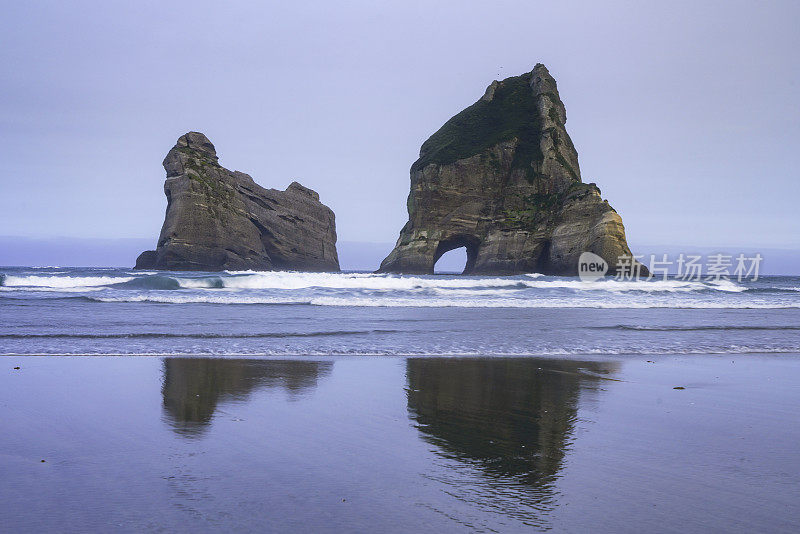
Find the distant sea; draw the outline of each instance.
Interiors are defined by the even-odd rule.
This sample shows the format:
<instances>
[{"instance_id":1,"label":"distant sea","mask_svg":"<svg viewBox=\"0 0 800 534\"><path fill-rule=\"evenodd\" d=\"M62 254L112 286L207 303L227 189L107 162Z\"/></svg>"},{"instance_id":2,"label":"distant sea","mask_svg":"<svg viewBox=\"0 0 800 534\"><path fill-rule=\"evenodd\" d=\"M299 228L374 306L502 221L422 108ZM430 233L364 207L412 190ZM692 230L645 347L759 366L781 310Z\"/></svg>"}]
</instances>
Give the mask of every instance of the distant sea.
<instances>
[{"instance_id":1,"label":"distant sea","mask_svg":"<svg viewBox=\"0 0 800 534\"><path fill-rule=\"evenodd\" d=\"M503 277L442 275L426 276L379 275L360 272L329 273L247 272L202 273L137 271L114 268L0 268L0 354L110 354L287 356L296 355L536 355L574 357L632 354L695 354L800 353L800 277L765 276L755 281L618 281L611 278L592 282L533 274Z\"/></svg>"}]
</instances>

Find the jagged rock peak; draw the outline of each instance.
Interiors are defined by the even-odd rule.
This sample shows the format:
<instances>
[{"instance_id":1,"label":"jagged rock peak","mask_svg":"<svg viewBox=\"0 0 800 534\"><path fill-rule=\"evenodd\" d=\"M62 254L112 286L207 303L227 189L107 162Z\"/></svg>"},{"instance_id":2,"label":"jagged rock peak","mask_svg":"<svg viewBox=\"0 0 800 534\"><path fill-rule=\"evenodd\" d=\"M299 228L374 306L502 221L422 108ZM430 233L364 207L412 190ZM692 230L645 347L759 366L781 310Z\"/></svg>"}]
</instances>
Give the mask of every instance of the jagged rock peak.
<instances>
[{"instance_id":1,"label":"jagged rock peak","mask_svg":"<svg viewBox=\"0 0 800 534\"><path fill-rule=\"evenodd\" d=\"M178 270L274 270L339 271L334 213L320 202L318 193L294 181L283 191L262 188L247 174L226 169L219 165L215 147L203 133L190 132L181 136L162 162L168 176L163 187L167 198L167 211L156 249L143 252L136 261L136 268Z\"/></svg>"},{"instance_id":2,"label":"jagged rock peak","mask_svg":"<svg viewBox=\"0 0 800 534\"><path fill-rule=\"evenodd\" d=\"M620 255L630 255L621 219L602 197L596 185L582 183L577 152L566 129L566 109L560 98L555 80L543 64L537 64L530 72L491 83L479 100L450 119L421 146L419 159L411 166L411 188L408 199L409 221L401 231L396 247L381 265L380 272L432 273L435 263L445 251L464 246L468 249L465 273L507 274L538 272L550 274L577 274L577 258L586 250L604 257L614 268Z\"/></svg>"},{"instance_id":3,"label":"jagged rock peak","mask_svg":"<svg viewBox=\"0 0 800 534\"><path fill-rule=\"evenodd\" d=\"M177 142L175 148L185 148L199 152L205 157L208 157L217 160L216 150L213 144L203 133L197 132L188 132L180 137Z\"/></svg>"},{"instance_id":4,"label":"jagged rock peak","mask_svg":"<svg viewBox=\"0 0 800 534\"><path fill-rule=\"evenodd\" d=\"M201 160L210 165L218 165L218 159L215 147L205 135L199 132L188 132L180 137L175 145L168 153L163 162L168 177L178 176L184 173L188 160Z\"/></svg>"}]
</instances>

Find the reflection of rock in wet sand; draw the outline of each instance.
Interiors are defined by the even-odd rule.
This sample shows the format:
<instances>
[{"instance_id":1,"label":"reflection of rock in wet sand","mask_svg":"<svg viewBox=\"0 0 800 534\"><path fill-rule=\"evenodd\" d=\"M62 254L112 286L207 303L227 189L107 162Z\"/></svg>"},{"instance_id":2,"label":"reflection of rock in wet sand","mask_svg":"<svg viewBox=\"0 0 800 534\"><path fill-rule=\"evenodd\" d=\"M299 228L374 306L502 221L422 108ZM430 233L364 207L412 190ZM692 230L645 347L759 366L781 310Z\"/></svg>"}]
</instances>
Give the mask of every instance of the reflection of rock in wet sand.
<instances>
[{"instance_id":1,"label":"reflection of rock in wet sand","mask_svg":"<svg viewBox=\"0 0 800 534\"><path fill-rule=\"evenodd\" d=\"M329 375L334 362L241 360L206 358L165 358L162 363L164 368L162 390L164 410L174 429L181 434L190 435L200 434L210 422L218 404L227 401L246 400L252 390L259 388L282 388L292 395L298 395L307 390L315 388L319 378Z\"/></svg>"},{"instance_id":2,"label":"reflection of rock in wet sand","mask_svg":"<svg viewBox=\"0 0 800 534\"><path fill-rule=\"evenodd\" d=\"M495 358L490 360L466 359L411 359L407 360L408 407L426 440L437 446L437 451L443 458L458 460L457 464L477 467L492 479L532 486L545 493L536 498L539 505L552 491L551 484L561 466L574 424L582 387L596 388L601 378L592 374L604 374L615 369L612 363Z\"/></svg>"}]
</instances>

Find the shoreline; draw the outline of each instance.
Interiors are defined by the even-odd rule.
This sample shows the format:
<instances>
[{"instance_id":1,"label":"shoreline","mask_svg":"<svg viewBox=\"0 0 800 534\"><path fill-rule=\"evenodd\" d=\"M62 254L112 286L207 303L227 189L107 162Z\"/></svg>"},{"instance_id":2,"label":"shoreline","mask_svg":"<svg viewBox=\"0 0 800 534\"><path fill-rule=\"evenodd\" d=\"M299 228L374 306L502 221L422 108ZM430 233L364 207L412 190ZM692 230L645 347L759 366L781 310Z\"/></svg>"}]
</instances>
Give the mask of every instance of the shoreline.
<instances>
[{"instance_id":1,"label":"shoreline","mask_svg":"<svg viewBox=\"0 0 800 534\"><path fill-rule=\"evenodd\" d=\"M316 354L303 352L280 354L258 353L226 353L222 354L202 353L54 353L50 354L40 353L0 353L0 358L45 358L49 357L60 358L127 358L173 358L206 359L299 360L352 359L373 359L377 358L396 359L421 358L440 359L536 359L574 361L610 361L614 360L633 361L639 358L659 357L669 359L708 357L713 358L725 358L731 356L742 356L767 358L772 357L777 358L800 356L800 350L760 351L741 352L709 352L705 351L689 352L610 353L606 354L590 353L559 354L525 353L499 353L495 354L477 353L361 353L334 353Z\"/></svg>"}]
</instances>

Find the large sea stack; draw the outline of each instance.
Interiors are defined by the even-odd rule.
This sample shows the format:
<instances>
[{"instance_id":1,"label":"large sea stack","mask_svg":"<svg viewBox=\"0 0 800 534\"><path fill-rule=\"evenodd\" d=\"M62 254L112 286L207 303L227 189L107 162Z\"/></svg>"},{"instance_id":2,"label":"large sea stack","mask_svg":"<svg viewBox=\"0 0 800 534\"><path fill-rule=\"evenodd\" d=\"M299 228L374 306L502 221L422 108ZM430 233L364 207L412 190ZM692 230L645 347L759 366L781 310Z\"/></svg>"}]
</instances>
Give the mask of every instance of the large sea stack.
<instances>
[{"instance_id":1,"label":"large sea stack","mask_svg":"<svg viewBox=\"0 0 800 534\"><path fill-rule=\"evenodd\" d=\"M164 189L167 199L166 215L156 249L143 252L136 260L136 269L187 270L217 271L222 270L268 270L339 271L334 213L319 201L319 194L293 181L285 191L262 188L249 175L236 171L230 171L219 165L214 145L202 133L190 132L180 137L163 162L167 175Z\"/></svg>"},{"instance_id":2,"label":"large sea stack","mask_svg":"<svg viewBox=\"0 0 800 534\"><path fill-rule=\"evenodd\" d=\"M631 256L620 216L601 196L595 183L582 183L576 150L565 128L566 112L557 90L556 83L544 65L538 63L531 72L491 83L482 98L449 120L421 146L419 159L411 166L411 188L407 204L410 219L401 231L396 247L381 264L379 272L430 274L441 255L455 248L466 247L467 261L464 273L505 275L533 272L556 275L577 275L579 255L586 251L600 255L609 265L611 274L615 273L618 259Z\"/></svg>"}]
</instances>

